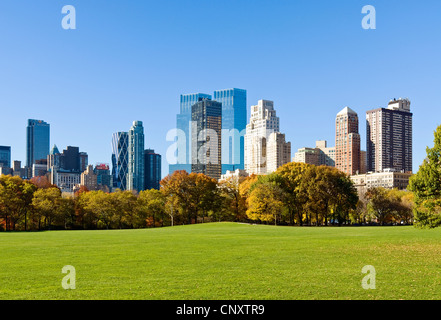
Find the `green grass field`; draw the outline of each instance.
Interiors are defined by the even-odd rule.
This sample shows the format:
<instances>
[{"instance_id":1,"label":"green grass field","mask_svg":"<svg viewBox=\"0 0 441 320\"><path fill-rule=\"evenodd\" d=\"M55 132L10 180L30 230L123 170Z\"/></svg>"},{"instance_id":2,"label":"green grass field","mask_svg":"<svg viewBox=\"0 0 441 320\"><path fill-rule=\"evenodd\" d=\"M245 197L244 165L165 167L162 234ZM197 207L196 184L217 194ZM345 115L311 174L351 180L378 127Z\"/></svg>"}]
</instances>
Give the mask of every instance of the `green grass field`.
<instances>
[{"instance_id":1,"label":"green grass field","mask_svg":"<svg viewBox=\"0 0 441 320\"><path fill-rule=\"evenodd\" d=\"M0 299L197 299L290 299L441 299L441 229L431 230L418 230L411 227L338 227L317 228L313 227L282 227L225 223L207 224L138 230L88 231L60 231L33 233L0 233ZM364 290L360 284L365 275L361 271L364 265L374 265L376 272L376 290ZM64 290L60 284L65 275L61 271L66 264L76 267L76 290Z\"/></svg>"}]
</instances>

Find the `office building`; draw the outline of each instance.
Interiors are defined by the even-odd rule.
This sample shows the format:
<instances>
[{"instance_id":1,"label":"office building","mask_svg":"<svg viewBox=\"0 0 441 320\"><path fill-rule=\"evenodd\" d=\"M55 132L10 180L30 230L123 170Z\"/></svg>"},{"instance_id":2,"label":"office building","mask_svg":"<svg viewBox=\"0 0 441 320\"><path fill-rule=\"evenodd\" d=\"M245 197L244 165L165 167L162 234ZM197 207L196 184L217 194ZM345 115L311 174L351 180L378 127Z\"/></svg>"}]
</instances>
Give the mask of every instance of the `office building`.
<instances>
[{"instance_id":1,"label":"office building","mask_svg":"<svg viewBox=\"0 0 441 320\"><path fill-rule=\"evenodd\" d=\"M360 137L358 127L359 125L357 113L348 107L346 107L338 113L336 119L336 157L335 164L336 168L349 175L354 175L360 172Z\"/></svg>"},{"instance_id":2,"label":"office building","mask_svg":"<svg viewBox=\"0 0 441 320\"><path fill-rule=\"evenodd\" d=\"M246 90L234 88L228 89L214 91L214 100L222 104L222 174L226 173L227 170L232 171L239 169L244 169L244 138L247 122L247 94Z\"/></svg>"},{"instance_id":3,"label":"office building","mask_svg":"<svg viewBox=\"0 0 441 320\"><path fill-rule=\"evenodd\" d=\"M110 168L108 164L102 163L97 163L94 169L94 173L95 173L97 177L97 181L98 189L106 192L110 192L112 188L111 181L111 177Z\"/></svg>"},{"instance_id":4,"label":"office building","mask_svg":"<svg viewBox=\"0 0 441 320\"><path fill-rule=\"evenodd\" d=\"M180 96L180 112L177 116L176 127L178 131L176 158L176 164L169 164L169 173L171 174L175 171L180 170L184 170L190 173L192 169L191 168L191 118L192 106L196 103L201 99L210 99L213 97L211 95L202 93L196 93L192 94L185 94Z\"/></svg>"},{"instance_id":5,"label":"office building","mask_svg":"<svg viewBox=\"0 0 441 320\"><path fill-rule=\"evenodd\" d=\"M11 147L9 146L0 146L0 166L1 166L5 168L11 168Z\"/></svg>"},{"instance_id":6,"label":"office building","mask_svg":"<svg viewBox=\"0 0 441 320\"><path fill-rule=\"evenodd\" d=\"M80 167L80 171L82 172L86 171L86 170L88 166L88 154L85 152L79 152Z\"/></svg>"},{"instance_id":7,"label":"office building","mask_svg":"<svg viewBox=\"0 0 441 320\"><path fill-rule=\"evenodd\" d=\"M127 190L128 161L128 157L129 139L128 132L117 132L112 135L112 185L113 189Z\"/></svg>"},{"instance_id":8,"label":"office building","mask_svg":"<svg viewBox=\"0 0 441 320\"><path fill-rule=\"evenodd\" d=\"M265 100L260 100L257 105L251 107L251 115L249 124L246 125L245 144L245 169L248 174L265 174L273 172L280 166L291 161L291 147L290 143L285 142L285 136L279 132L279 119L276 115L273 101Z\"/></svg>"},{"instance_id":9,"label":"office building","mask_svg":"<svg viewBox=\"0 0 441 320\"><path fill-rule=\"evenodd\" d=\"M410 100L401 98L391 100L386 108L380 108L368 111L366 114L367 124L367 171L377 172L381 172L386 169L392 169L407 172L412 172L412 114L410 111Z\"/></svg>"},{"instance_id":10,"label":"office building","mask_svg":"<svg viewBox=\"0 0 441 320\"><path fill-rule=\"evenodd\" d=\"M148 149L144 151L144 163L145 165L144 174L145 172L144 190L156 189L159 190L160 188L161 174L161 155L156 153L152 149Z\"/></svg>"},{"instance_id":11,"label":"office building","mask_svg":"<svg viewBox=\"0 0 441 320\"><path fill-rule=\"evenodd\" d=\"M40 120L29 119L27 129L27 157L26 164L27 168L31 169L32 165L36 163L36 160L47 159L47 155L49 154L50 132L50 125L44 121Z\"/></svg>"},{"instance_id":12,"label":"office building","mask_svg":"<svg viewBox=\"0 0 441 320\"><path fill-rule=\"evenodd\" d=\"M139 191L137 192L144 190L144 145L145 141L143 124L142 121L134 121L132 126L128 134L128 164L127 187L128 190Z\"/></svg>"},{"instance_id":13,"label":"office building","mask_svg":"<svg viewBox=\"0 0 441 320\"><path fill-rule=\"evenodd\" d=\"M192 172L201 173L205 174L217 180L221 177L222 131L222 104L219 102L204 98L200 98L198 102L192 106L192 132L191 136L192 156Z\"/></svg>"}]
</instances>

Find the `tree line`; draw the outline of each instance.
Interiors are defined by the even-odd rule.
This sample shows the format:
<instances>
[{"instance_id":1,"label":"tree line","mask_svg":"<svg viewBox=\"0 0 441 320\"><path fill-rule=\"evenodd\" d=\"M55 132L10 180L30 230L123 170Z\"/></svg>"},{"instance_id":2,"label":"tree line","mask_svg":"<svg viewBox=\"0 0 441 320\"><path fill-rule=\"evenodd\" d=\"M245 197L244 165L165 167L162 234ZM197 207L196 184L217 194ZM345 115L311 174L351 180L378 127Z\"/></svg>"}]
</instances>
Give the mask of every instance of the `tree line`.
<instances>
[{"instance_id":1,"label":"tree line","mask_svg":"<svg viewBox=\"0 0 441 320\"><path fill-rule=\"evenodd\" d=\"M86 229L118 229L158 227L214 221L228 221L282 225L319 226L379 223L377 224L404 223L413 223L413 194L405 191L389 190L378 188L371 189L362 195L358 194L349 176L333 167L319 166L293 162L280 167L276 172L266 175L254 175L239 179L231 178L220 182L205 175L183 171L176 171L162 180L160 190L148 190L137 193L118 190L112 193L101 191L90 191L83 187L72 197L63 196L59 188L40 178L25 181L18 177L0 176L0 230L23 230Z\"/></svg>"}]
</instances>

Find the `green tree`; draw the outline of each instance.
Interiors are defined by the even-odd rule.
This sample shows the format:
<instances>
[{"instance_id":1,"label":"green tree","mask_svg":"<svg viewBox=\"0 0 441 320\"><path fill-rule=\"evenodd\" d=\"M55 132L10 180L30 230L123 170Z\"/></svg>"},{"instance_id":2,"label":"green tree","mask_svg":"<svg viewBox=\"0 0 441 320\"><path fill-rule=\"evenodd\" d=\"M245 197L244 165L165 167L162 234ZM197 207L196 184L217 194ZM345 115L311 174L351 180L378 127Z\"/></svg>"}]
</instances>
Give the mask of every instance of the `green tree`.
<instances>
[{"instance_id":1,"label":"green tree","mask_svg":"<svg viewBox=\"0 0 441 320\"><path fill-rule=\"evenodd\" d=\"M414 216L414 226L422 228L435 228L441 226L441 126L438 126L434 133L434 144L433 148L426 147L427 156L417 173L410 178L408 189L414 193L415 201Z\"/></svg>"}]
</instances>

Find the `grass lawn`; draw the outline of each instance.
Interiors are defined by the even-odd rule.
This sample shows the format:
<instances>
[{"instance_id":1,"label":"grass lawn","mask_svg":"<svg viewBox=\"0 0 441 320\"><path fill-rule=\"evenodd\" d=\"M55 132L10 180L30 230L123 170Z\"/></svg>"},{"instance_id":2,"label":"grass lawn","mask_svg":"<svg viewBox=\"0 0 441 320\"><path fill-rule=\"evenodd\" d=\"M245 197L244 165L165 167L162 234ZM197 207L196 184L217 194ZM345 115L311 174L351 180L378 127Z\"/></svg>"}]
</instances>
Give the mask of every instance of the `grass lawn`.
<instances>
[{"instance_id":1,"label":"grass lawn","mask_svg":"<svg viewBox=\"0 0 441 320\"><path fill-rule=\"evenodd\" d=\"M283 227L226 223L207 224L138 230L87 231L58 231L34 233L0 233L0 299L225 299L402 299L441 299L441 229L429 230L418 230L412 227ZM64 290L60 284L65 275L61 271L66 264L76 267L76 290ZM361 272L364 265L373 265L376 270L376 290L364 290L360 283L366 275Z\"/></svg>"}]
</instances>

